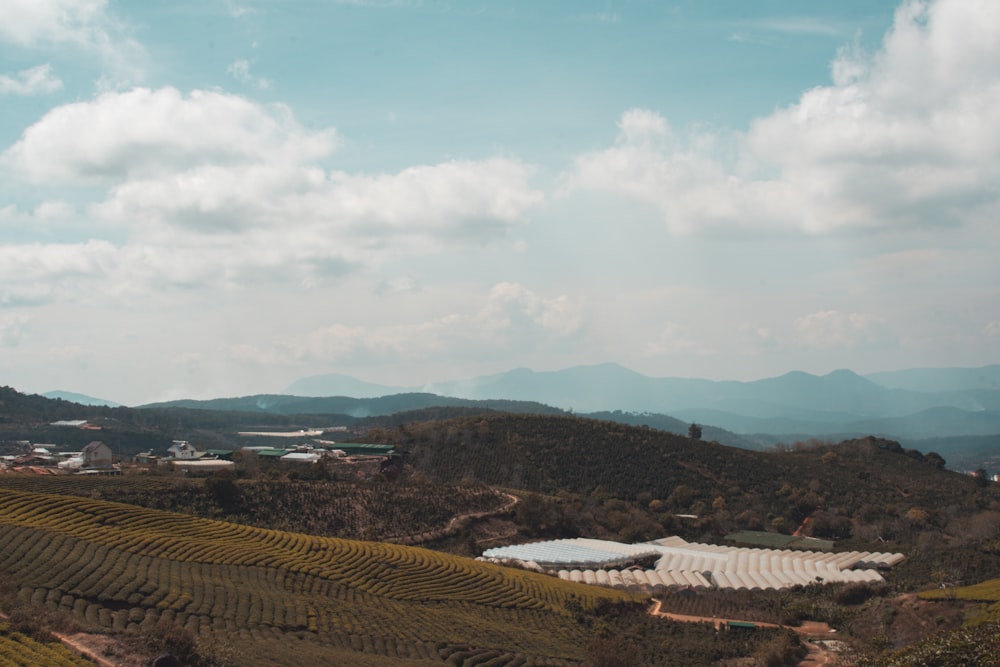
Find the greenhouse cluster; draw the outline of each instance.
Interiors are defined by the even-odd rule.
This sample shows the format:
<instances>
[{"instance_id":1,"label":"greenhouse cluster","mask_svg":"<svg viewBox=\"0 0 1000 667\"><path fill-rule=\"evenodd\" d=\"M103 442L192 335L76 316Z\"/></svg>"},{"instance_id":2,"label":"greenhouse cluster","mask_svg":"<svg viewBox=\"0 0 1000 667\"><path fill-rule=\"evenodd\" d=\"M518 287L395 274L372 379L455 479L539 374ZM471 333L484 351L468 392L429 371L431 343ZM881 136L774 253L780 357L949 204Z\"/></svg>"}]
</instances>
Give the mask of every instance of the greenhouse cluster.
<instances>
[{"instance_id":1,"label":"greenhouse cluster","mask_svg":"<svg viewBox=\"0 0 1000 667\"><path fill-rule=\"evenodd\" d=\"M905 558L902 554L856 551L836 553L785 549L747 548L686 542L680 537L669 537L655 542L629 545L608 541L579 538L515 545L487 550L480 559L496 563L515 565L545 571L571 581L656 594L670 588L749 590L782 589L800 585L884 581L879 571L896 565ZM640 561L654 559L653 568L637 566Z\"/></svg>"}]
</instances>

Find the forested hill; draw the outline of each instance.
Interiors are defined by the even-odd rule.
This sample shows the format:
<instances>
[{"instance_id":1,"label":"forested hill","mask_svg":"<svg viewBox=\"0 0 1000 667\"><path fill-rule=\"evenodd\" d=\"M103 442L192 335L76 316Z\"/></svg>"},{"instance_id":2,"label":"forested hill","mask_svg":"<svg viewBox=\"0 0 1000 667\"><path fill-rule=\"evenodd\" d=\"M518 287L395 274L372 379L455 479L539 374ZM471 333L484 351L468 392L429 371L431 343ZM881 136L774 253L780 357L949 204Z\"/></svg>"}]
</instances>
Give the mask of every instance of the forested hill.
<instances>
[{"instance_id":1,"label":"forested hill","mask_svg":"<svg viewBox=\"0 0 1000 667\"><path fill-rule=\"evenodd\" d=\"M996 490L967 476L945 470L940 457L902 448L893 441L867 438L800 451L754 452L696 440L655 430L575 417L496 414L434 422L415 423L392 430L372 432L369 437L394 443L414 469L432 480L453 482L464 480L549 493L595 493L627 500L660 501L666 511L698 514L751 512L738 523L777 526L776 517L796 523L818 509L843 518L900 517L913 508L915 516L930 516L953 506L984 507L1000 498Z\"/></svg>"},{"instance_id":2,"label":"forested hill","mask_svg":"<svg viewBox=\"0 0 1000 667\"><path fill-rule=\"evenodd\" d=\"M325 414L348 415L354 418L362 418L413 410L442 407L455 407L525 413L563 414L562 410L531 401L503 400L474 400L441 396L429 393L402 393L373 398L354 398L345 396L309 397L286 395L255 395L242 397L205 400L181 400L145 405L142 409L157 408L192 408L206 410L235 411L292 415L297 414Z\"/></svg>"}]
</instances>

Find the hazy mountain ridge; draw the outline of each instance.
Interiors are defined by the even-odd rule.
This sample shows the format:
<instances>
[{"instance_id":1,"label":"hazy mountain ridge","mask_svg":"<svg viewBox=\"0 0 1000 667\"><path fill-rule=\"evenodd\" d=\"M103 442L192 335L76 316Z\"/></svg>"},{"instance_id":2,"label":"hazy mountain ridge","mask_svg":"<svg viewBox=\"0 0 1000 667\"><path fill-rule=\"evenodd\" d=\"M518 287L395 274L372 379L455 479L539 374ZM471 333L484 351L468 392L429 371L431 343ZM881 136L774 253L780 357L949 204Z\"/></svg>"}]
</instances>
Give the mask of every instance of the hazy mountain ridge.
<instances>
[{"instance_id":1,"label":"hazy mountain ridge","mask_svg":"<svg viewBox=\"0 0 1000 667\"><path fill-rule=\"evenodd\" d=\"M694 378L652 378L615 364L602 364L555 371L537 372L521 368L504 373L456 381L432 383L421 389L446 397L482 400L503 398L535 402L585 414L614 411L668 415L683 421L698 421L741 434L857 435L871 432L896 437L919 438L1000 433L1000 364L981 368L919 369L863 375L844 369L820 376L798 371L755 381L717 381ZM313 391L323 391L323 375L306 379ZM330 386L345 387L346 376L334 375ZM400 388L369 386L391 392ZM306 387L301 380L289 389ZM929 391L931 386L941 386L943 390Z\"/></svg>"},{"instance_id":2,"label":"hazy mountain ridge","mask_svg":"<svg viewBox=\"0 0 1000 667\"><path fill-rule=\"evenodd\" d=\"M117 407L122 407L119 403L105 399L74 392L59 390L45 392L42 396L52 399L57 399L88 406Z\"/></svg>"},{"instance_id":3,"label":"hazy mountain ridge","mask_svg":"<svg viewBox=\"0 0 1000 667\"><path fill-rule=\"evenodd\" d=\"M847 369L820 376L798 371L754 381L718 381L694 378L653 378L612 363L541 372L520 368L504 373L412 387L394 387L365 382L342 374L306 377L288 387L292 393L154 403L142 408L178 407L277 414L343 415L361 419L435 407L486 409L525 413L551 413L568 412L681 433L691 421L710 427L703 437L739 447L760 448L768 443L813 437L846 438L869 434L912 440L1000 434L1000 387L1000 364L981 368L915 369L862 376ZM926 390L939 385L940 391Z\"/></svg>"}]
</instances>

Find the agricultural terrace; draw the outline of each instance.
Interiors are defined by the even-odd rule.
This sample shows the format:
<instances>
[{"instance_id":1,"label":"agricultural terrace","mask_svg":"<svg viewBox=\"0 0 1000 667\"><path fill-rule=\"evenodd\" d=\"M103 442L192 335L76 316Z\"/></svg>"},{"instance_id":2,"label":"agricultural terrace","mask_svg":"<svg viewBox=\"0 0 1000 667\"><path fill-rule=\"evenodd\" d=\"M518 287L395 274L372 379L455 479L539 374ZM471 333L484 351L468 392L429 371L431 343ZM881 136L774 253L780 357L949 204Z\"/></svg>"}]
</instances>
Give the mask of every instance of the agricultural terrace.
<instances>
[{"instance_id":1,"label":"agricultural terrace","mask_svg":"<svg viewBox=\"0 0 1000 667\"><path fill-rule=\"evenodd\" d=\"M118 477L79 476L47 476L0 474L0 489L66 494L113 501L244 524L310 534L415 544L423 536L438 534L460 513L487 513L501 510L511 503L510 496L487 487L468 485L425 484L398 482L392 484L295 480L237 480L219 484L217 480L189 479L172 476L127 475Z\"/></svg>"},{"instance_id":2,"label":"agricultural terrace","mask_svg":"<svg viewBox=\"0 0 1000 667\"><path fill-rule=\"evenodd\" d=\"M782 549L756 549L695 543L674 536L652 542L629 545L611 541L580 538L547 541L496 548L485 551L481 559L490 562L515 563L545 570L565 580L628 590L638 593L659 594L670 588L687 587L702 589L758 590L781 589L820 583L883 583L884 579L877 569L885 569L904 561L904 555L897 553L846 551L841 553ZM636 568L633 564L653 557L657 558L654 569Z\"/></svg>"},{"instance_id":3,"label":"agricultural terrace","mask_svg":"<svg viewBox=\"0 0 1000 667\"><path fill-rule=\"evenodd\" d=\"M507 665L502 656L528 664L560 664L581 660L589 631L574 619L574 613L637 600L628 593L583 586L524 571L501 568L419 548L321 537L250 527L104 501L62 495L0 490L0 570L20 584L20 595L26 602L61 607L95 628L141 631L166 618L201 635L238 636L247 642L276 640L292 633L306 642L389 657L440 660L456 651L478 651Z\"/></svg>"},{"instance_id":4,"label":"agricultural terrace","mask_svg":"<svg viewBox=\"0 0 1000 667\"><path fill-rule=\"evenodd\" d=\"M6 622L0 621L0 665L6 666L41 665L48 667L94 667L94 662L76 654L57 641L48 642L38 641L24 634L11 630Z\"/></svg>"}]
</instances>

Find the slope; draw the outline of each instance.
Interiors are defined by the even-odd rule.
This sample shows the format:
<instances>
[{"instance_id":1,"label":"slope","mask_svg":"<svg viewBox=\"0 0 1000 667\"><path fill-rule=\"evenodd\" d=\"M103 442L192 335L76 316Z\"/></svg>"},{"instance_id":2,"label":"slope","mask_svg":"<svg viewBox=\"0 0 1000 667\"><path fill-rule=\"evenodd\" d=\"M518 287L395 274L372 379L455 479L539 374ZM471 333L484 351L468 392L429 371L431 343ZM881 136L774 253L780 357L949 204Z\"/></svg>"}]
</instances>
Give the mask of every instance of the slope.
<instances>
[{"instance_id":1,"label":"slope","mask_svg":"<svg viewBox=\"0 0 1000 667\"><path fill-rule=\"evenodd\" d=\"M22 584L22 594L39 602L50 601L99 627L122 630L151 626L164 617L201 634L236 633L246 642L294 634L314 648L351 648L389 658L437 659L460 650L487 652L535 661L544 659L579 660L586 631L575 622L569 608L592 610L604 604L630 601L628 594L565 584L551 577L488 566L474 561L409 547L326 538L254 528L108 502L0 489L0 569ZM315 658L315 651L307 651L303 665Z\"/></svg>"}]
</instances>

